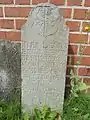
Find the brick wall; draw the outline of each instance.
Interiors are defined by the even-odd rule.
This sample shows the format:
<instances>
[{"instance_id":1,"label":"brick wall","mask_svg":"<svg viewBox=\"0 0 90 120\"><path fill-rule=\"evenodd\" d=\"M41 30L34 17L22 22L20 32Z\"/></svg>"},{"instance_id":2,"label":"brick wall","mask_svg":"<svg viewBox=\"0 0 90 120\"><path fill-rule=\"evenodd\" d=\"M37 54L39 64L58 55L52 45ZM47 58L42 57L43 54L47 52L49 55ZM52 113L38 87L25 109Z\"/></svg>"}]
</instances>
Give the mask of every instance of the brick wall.
<instances>
[{"instance_id":1,"label":"brick wall","mask_svg":"<svg viewBox=\"0 0 90 120\"><path fill-rule=\"evenodd\" d=\"M22 25L26 22L28 14L32 8L33 7L38 3L45 2L49 2L55 4L62 9L63 15L66 21L66 23L69 27L70 28L69 41L68 60L67 67L67 78L66 86L68 86L69 82L70 69L73 69L75 73L79 75L82 81L83 81L89 85L90 85L90 36L84 29L85 26L89 24L90 26L90 0L0 0L0 39L12 40L18 42L20 42L20 37L21 37L20 33L20 29ZM76 61L79 59L82 47L85 47L85 49L82 54L82 58L79 66L77 68ZM87 13L89 14L86 14Z\"/></svg>"}]
</instances>

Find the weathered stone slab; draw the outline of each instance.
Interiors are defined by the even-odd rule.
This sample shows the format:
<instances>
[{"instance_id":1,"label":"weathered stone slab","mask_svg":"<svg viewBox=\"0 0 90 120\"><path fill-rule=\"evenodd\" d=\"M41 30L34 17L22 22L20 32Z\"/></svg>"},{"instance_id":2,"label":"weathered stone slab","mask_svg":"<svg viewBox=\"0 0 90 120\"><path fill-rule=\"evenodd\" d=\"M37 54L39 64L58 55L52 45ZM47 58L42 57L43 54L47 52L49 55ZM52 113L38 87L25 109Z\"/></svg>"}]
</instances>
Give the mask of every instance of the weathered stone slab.
<instances>
[{"instance_id":1,"label":"weathered stone slab","mask_svg":"<svg viewBox=\"0 0 90 120\"><path fill-rule=\"evenodd\" d=\"M26 109L31 111L34 107L34 105L43 106L41 105L45 104L49 105L52 108L57 110L62 110L63 106L64 94L65 85L66 67L67 59L68 39L68 30L66 26L63 18L58 7L52 4L47 3L41 4L40 4L33 8L30 14L26 23L22 28L22 35L21 54L21 67L22 81L23 79L22 86L22 103L26 105Z\"/></svg>"},{"instance_id":2,"label":"weathered stone slab","mask_svg":"<svg viewBox=\"0 0 90 120\"><path fill-rule=\"evenodd\" d=\"M6 101L8 97L8 96L10 93L12 91L20 89L21 85L21 55L20 53L21 47L20 43L15 43L10 41L4 40L0 40L0 97L5 99ZM16 96L17 98L17 95Z\"/></svg>"}]
</instances>

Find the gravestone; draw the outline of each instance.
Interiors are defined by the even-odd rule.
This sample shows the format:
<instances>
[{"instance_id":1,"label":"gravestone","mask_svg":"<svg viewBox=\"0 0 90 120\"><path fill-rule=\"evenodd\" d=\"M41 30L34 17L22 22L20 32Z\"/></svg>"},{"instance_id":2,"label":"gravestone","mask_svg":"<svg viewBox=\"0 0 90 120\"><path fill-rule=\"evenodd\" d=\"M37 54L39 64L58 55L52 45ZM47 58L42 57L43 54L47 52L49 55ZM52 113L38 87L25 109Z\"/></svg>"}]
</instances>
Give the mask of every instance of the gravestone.
<instances>
[{"instance_id":1,"label":"gravestone","mask_svg":"<svg viewBox=\"0 0 90 120\"><path fill-rule=\"evenodd\" d=\"M61 111L63 107L64 95L65 84L66 68L67 59L68 41L68 29L65 24L65 22L59 8L56 6L52 4L46 3L40 3L42 4L38 4L35 8L33 8L29 15L28 19L26 23L22 28L21 37L22 40L21 45L21 66L22 86L22 104L26 106L24 106L24 110L32 110L37 105L40 107L45 104L54 109L58 111Z\"/></svg>"},{"instance_id":2,"label":"gravestone","mask_svg":"<svg viewBox=\"0 0 90 120\"><path fill-rule=\"evenodd\" d=\"M5 99L3 100L8 100L8 97L13 90L14 93L18 94L15 96L17 97L17 95L19 95L21 94L19 93L19 94L16 93L20 91L21 87L20 89L21 85L21 56L20 52L21 48L20 45L21 47L20 43L16 43L6 40L0 40L0 98ZM18 96L18 98L20 98L20 96Z\"/></svg>"}]
</instances>

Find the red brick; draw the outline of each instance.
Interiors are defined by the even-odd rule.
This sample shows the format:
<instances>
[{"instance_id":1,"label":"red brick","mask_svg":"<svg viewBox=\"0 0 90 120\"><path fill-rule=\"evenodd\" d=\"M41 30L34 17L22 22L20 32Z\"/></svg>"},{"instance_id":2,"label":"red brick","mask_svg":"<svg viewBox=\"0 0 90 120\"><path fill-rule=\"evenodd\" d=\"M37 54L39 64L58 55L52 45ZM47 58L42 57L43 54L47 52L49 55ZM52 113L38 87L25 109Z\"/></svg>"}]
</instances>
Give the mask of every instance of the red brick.
<instances>
[{"instance_id":1,"label":"red brick","mask_svg":"<svg viewBox=\"0 0 90 120\"><path fill-rule=\"evenodd\" d=\"M80 48L79 53L85 55L90 55L90 46L80 46Z\"/></svg>"},{"instance_id":2,"label":"red brick","mask_svg":"<svg viewBox=\"0 0 90 120\"><path fill-rule=\"evenodd\" d=\"M81 60L81 65L83 65L90 66L90 57L83 57Z\"/></svg>"},{"instance_id":3,"label":"red brick","mask_svg":"<svg viewBox=\"0 0 90 120\"><path fill-rule=\"evenodd\" d=\"M83 81L85 83L88 85L90 85L90 78L84 78Z\"/></svg>"},{"instance_id":4,"label":"red brick","mask_svg":"<svg viewBox=\"0 0 90 120\"><path fill-rule=\"evenodd\" d=\"M14 3L13 0L0 0L0 4L13 4Z\"/></svg>"},{"instance_id":5,"label":"red brick","mask_svg":"<svg viewBox=\"0 0 90 120\"><path fill-rule=\"evenodd\" d=\"M88 35L89 43L90 45L90 35Z\"/></svg>"},{"instance_id":6,"label":"red brick","mask_svg":"<svg viewBox=\"0 0 90 120\"><path fill-rule=\"evenodd\" d=\"M5 39L5 32L0 31L0 39Z\"/></svg>"},{"instance_id":7,"label":"red brick","mask_svg":"<svg viewBox=\"0 0 90 120\"><path fill-rule=\"evenodd\" d=\"M4 9L0 8L0 17L4 16L3 15L3 10Z\"/></svg>"},{"instance_id":8,"label":"red brick","mask_svg":"<svg viewBox=\"0 0 90 120\"><path fill-rule=\"evenodd\" d=\"M5 16L8 17L27 17L31 9L28 7L6 7L5 10Z\"/></svg>"},{"instance_id":9,"label":"red brick","mask_svg":"<svg viewBox=\"0 0 90 120\"><path fill-rule=\"evenodd\" d=\"M26 5L30 4L30 0L15 0L15 4Z\"/></svg>"},{"instance_id":10,"label":"red brick","mask_svg":"<svg viewBox=\"0 0 90 120\"><path fill-rule=\"evenodd\" d=\"M57 5L64 5L65 1L66 0L51 0L51 3Z\"/></svg>"},{"instance_id":11,"label":"red brick","mask_svg":"<svg viewBox=\"0 0 90 120\"><path fill-rule=\"evenodd\" d=\"M68 59L68 65L77 65L78 60L80 63L80 65L85 66L90 66L90 57L83 57L73 56L69 56Z\"/></svg>"},{"instance_id":12,"label":"red brick","mask_svg":"<svg viewBox=\"0 0 90 120\"><path fill-rule=\"evenodd\" d=\"M32 4L35 4L48 2L48 0L32 0Z\"/></svg>"},{"instance_id":13,"label":"red brick","mask_svg":"<svg viewBox=\"0 0 90 120\"><path fill-rule=\"evenodd\" d=\"M69 45L68 50L68 54L77 54L78 46L76 45Z\"/></svg>"},{"instance_id":14,"label":"red brick","mask_svg":"<svg viewBox=\"0 0 90 120\"><path fill-rule=\"evenodd\" d=\"M77 6L81 6L82 2L82 0L67 0L67 5L70 6L75 6L73 5Z\"/></svg>"},{"instance_id":15,"label":"red brick","mask_svg":"<svg viewBox=\"0 0 90 120\"><path fill-rule=\"evenodd\" d=\"M88 22L83 22L82 26L82 30L83 32L87 32L85 29L86 26L90 26L90 23Z\"/></svg>"},{"instance_id":16,"label":"red brick","mask_svg":"<svg viewBox=\"0 0 90 120\"><path fill-rule=\"evenodd\" d=\"M71 8L62 8L61 10L63 14L63 17L66 18L71 18L71 14L72 10Z\"/></svg>"},{"instance_id":17,"label":"red brick","mask_svg":"<svg viewBox=\"0 0 90 120\"><path fill-rule=\"evenodd\" d=\"M74 17L72 18L77 19L86 19L86 14L87 10L85 9L75 9L74 12Z\"/></svg>"},{"instance_id":18,"label":"red brick","mask_svg":"<svg viewBox=\"0 0 90 120\"><path fill-rule=\"evenodd\" d=\"M13 40L17 40L17 41L21 39L21 35L20 32L6 32L0 31L0 39Z\"/></svg>"},{"instance_id":19,"label":"red brick","mask_svg":"<svg viewBox=\"0 0 90 120\"><path fill-rule=\"evenodd\" d=\"M85 6L90 7L90 0L85 0Z\"/></svg>"},{"instance_id":20,"label":"red brick","mask_svg":"<svg viewBox=\"0 0 90 120\"><path fill-rule=\"evenodd\" d=\"M70 31L79 31L80 29L80 22L71 21L67 21L66 23L68 26Z\"/></svg>"},{"instance_id":21,"label":"red brick","mask_svg":"<svg viewBox=\"0 0 90 120\"><path fill-rule=\"evenodd\" d=\"M67 69L66 74L69 75L70 75L71 70L73 70L74 74L78 73L77 72L77 68L73 67L67 67Z\"/></svg>"},{"instance_id":22,"label":"red brick","mask_svg":"<svg viewBox=\"0 0 90 120\"><path fill-rule=\"evenodd\" d=\"M16 29L19 29L20 30L23 24L24 25L26 21L27 20L19 19L21 20L16 20Z\"/></svg>"},{"instance_id":23,"label":"red brick","mask_svg":"<svg viewBox=\"0 0 90 120\"><path fill-rule=\"evenodd\" d=\"M90 76L90 68L79 68L78 73L80 76Z\"/></svg>"},{"instance_id":24,"label":"red brick","mask_svg":"<svg viewBox=\"0 0 90 120\"><path fill-rule=\"evenodd\" d=\"M11 29L15 28L14 27L14 21L12 20L4 19L0 19L0 28Z\"/></svg>"},{"instance_id":25,"label":"red brick","mask_svg":"<svg viewBox=\"0 0 90 120\"><path fill-rule=\"evenodd\" d=\"M82 34L71 34L70 32L69 37L70 44L71 43L83 43L81 44L86 43L88 42L88 35Z\"/></svg>"}]
</instances>

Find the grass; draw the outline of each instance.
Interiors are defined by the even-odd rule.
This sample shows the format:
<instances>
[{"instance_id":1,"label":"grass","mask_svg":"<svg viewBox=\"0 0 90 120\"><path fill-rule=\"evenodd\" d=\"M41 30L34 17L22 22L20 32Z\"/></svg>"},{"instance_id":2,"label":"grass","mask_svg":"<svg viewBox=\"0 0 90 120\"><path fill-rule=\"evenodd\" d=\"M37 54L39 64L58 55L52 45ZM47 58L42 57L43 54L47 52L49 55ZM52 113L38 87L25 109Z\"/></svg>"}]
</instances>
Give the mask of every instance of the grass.
<instances>
[{"instance_id":1,"label":"grass","mask_svg":"<svg viewBox=\"0 0 90 120\"><path fill-rule=\"evenodd\" d=\"M64 105L63 118L62 120L90 120L90 95L79 95L79 97L75 97L71 99L73 100L69 101L71 102L65 101ZM18 100L14 101L4 102L6 101L0 100L0 120L31 120L31 116L32 116L34 115L23 114L21 111L21 105L19 101ZM46 119L40 119L40 113L39 115L39 119L35 119L35 117L32 118L32 120L48 120ZM51 119L49 120L53 120L55 119Z\"/></svg>"},{"instance_id":2,"label":"grass","mask_svg":"<svg viewBox=\"0 0 90 120\"><path fill-rule=\"evenodd\" d=\"M79 95L79 97L75 97L71 100L69 104L68 103L67 105L68 101L64 104L64 110L63 115L65 120L90 120L90 95Z\"/></svg>"},{"instance_id":3,"label":"grass","mask_svg":"<svg viewBox=\"0 0 90 120\"><path fill-rule=\"evenodd\" d=\"M0 100L0 120L19 120L21 117L21 110L20 103L19 102L15 103L11 102L9 103L8 101L8 103L2 100Z\"/></svg>"}]
</instances>

